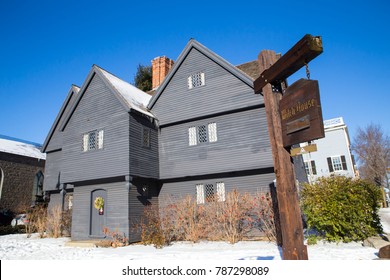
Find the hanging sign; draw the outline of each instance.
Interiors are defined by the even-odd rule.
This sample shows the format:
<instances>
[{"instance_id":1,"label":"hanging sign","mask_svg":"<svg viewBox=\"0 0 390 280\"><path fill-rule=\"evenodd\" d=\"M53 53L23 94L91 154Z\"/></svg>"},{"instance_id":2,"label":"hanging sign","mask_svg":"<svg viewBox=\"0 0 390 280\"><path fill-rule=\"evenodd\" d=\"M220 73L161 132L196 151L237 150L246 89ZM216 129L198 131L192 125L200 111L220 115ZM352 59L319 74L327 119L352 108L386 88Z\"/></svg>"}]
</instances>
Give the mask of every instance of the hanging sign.
<instances>
[{"instance_id":1,"label":"hanging sign","mask_svg":"<svg viewBox=\"0 0 390 280\"><path fill-rule=\"evenodd\" d=\"M325 137L319 91L318 81L314 80L300 79L286 89L285 93L280 101L280 112L282 129L283 145L285 147L289 147L293 145Z\"/></svg>"},{"instance_id":2,"label":"hanging sign","mask_svg":"<svg viewBox=\"0 0 390 280\"><path fill-rule=\"evenodd\" d=\"M304 154L317 151L317 145L315 144L311 144L306 146L294 148L291 149L290 154L291 156L295 156Z\"/></svg>"}]
</instances>

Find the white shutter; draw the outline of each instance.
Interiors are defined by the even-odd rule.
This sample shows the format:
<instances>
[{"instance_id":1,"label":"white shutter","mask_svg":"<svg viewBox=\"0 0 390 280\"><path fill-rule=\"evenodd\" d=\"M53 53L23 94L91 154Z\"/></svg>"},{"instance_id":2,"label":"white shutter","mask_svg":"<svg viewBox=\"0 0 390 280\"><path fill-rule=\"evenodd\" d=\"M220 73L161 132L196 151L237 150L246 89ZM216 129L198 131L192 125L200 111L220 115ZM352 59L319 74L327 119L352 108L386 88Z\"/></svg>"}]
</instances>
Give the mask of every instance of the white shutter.
<instances>
[{"instance_id":1,"label":"white shutter","mask_svg":"<svg viewBox=\"0 0 390 280\"><path fill-rule=\"evenodd\" d=\"M217 189L218 201L222 202L225 201L225 186L223 182L218 182L217 185Z\"/></svg>"},{"instance_id":2,"label":"white shutter","mask_svg":"<svg viewBox=\"0 0 390 280\"><path fill-rule=\"evenodd\" d=\"M193 76L189 76L187 81L188 83L188 89L192 89L193 88L192 77Z\"/></svg>"},{"instance_id":3,"label":"white shutter","mask_svg":"<svg viewBox=\"0 0 390 280\"><path fill-rule=\"evenodd\" d=\"M83 135L83 150L84 152L88 150L89 134L87 133Z\"/></svg>"},{"instance_id":4,"label":"white shutter","mask_svg":"<svg viewBox=\"0 0 390 280\"><path fill-rule=\"evenodd\" d=\"M208 125L208 130L209 142L217 142L217 127L216 123L211 123L209 124Z\"/></svg>"},{"instance_id":5,"label":"white shutter","mask_svg":"<svg viewBox=\"0 0 390 280\"><path fill-rule=\"evenodd\" d=\"M198 184L196 185L197 197L197 204L204 204L205 199L204 198L204 188L203 184Z\"/></svg>"},{"instance_id":6,"label":"white shutter","mask_svg":"<svg viewBox=\"0 0 390 280\"><path fill-rule=\"evenodd\" d=\"M202 71L200 74L201 74L201 84L202 86L205 85L205 75Z\"/></svg>"},{"instance_id":7,"label":"white shutter","mask_svg":"<svg viewBox=\"0 0 390 280\"><path fill-rule=\"evenodd\" d=\"M98 137L97 143L98 141L98 146L97 144L98 149L102 149L103 148L103 144L104 132L103 130L99 130L98 132L98 136L97 139Z\"/></svg>"},{"instance_id":8,"label":"white shutter","mask_svg":"<svg viewBox=\"0 0 390 280\"><path fill-rule=\"evenodd\" d=\"M189 137L189 146L192 146L197 145L197 132L196 127L191 127L188 129Z\"/></svg>"}]
</instances>

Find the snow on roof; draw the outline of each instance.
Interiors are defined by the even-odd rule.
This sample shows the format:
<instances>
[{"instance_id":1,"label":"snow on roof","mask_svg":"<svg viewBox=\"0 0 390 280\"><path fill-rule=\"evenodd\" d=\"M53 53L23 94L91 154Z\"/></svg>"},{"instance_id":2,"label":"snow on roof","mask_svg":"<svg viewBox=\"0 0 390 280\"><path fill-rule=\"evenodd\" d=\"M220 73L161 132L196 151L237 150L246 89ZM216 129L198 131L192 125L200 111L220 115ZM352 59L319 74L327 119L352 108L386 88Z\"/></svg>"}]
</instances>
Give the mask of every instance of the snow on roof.
<instances>
[{"instance_id":1,"label":"snow on roof","mask_svg":"<svg viewBox=\"0 0 390 280\"><path fill-rule=\"evenodd\" d=\"M40 151L40 147L35 145L17 141L5 139L0 139L0 152L4 152L14 154L41 159L46 159L46 154Z\"/></svg>"},{"instance_id":2,"label":"snow on roof","mask_svg":"<svg viewBox=\"0 0 390 280\"><path fill-rule=\"evenodd\" d=\"M132 85L122 80L115 76L100 68L100 69L103 74L107 79L123 98L129 107L149 116L154 117L146 108L151 98L151 96Z\"/></svg>"}]
</instances>

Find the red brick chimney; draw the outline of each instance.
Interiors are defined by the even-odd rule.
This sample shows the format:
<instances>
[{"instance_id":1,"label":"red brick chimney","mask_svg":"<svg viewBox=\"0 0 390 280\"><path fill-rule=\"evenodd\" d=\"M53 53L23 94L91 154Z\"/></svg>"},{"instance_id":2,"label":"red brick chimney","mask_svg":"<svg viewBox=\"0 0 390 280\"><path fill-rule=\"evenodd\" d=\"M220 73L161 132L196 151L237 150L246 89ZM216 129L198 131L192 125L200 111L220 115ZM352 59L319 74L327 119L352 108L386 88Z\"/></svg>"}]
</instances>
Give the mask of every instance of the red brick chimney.
<instances>
[{"instance_id":1,"label":"red brick chimney","mask_svg":"<svg viewBox=\"0 0 390 280\"><path fill-rule=\"evenodd\" d=\"M170 59L165 56L155 57L151 62L152 62L152 89L156 89L163 81L172 67L174 62L174 61Z\"/></svg>"}]
</instances>

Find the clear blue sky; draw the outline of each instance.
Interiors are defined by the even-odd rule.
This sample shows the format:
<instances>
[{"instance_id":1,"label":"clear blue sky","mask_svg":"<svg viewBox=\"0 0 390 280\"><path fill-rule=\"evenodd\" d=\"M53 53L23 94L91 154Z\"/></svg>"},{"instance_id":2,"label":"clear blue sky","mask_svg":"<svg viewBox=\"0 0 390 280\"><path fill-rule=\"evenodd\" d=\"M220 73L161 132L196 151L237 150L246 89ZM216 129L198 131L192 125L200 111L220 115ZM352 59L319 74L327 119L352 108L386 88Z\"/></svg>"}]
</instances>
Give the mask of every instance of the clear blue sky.
<instances>
[{"instance_id":1,"label":"clear blue sky","mask_svg":"<svg viewBox=\"0 0 390 280\"><path fill-rule=\"evenodd\" d=\"M128 82L132 82L138 64L148 65L155 56L165 55L175 60L191 37L195 39L234 65L257 59L259 51L269 49L284 53L306 34L322 36L324 53L310 63L311 78L319 81L322 106L324 119L342 116L349 127L351 138L355 135L357 127L365 127L371 122L381 125L386 134L390 134L390 21L389 16L390 4L387 0L355 1L263 1L259 0L225 1L200 0L194 1L84 1L80 0L54 1L28 1L0 0L0 134L43 143L50 128L72 84L82 85L92 65L96 64ZM296 79L306 77L303 69L288 80L290 84Z\"/></svg>"}]
</instances>

